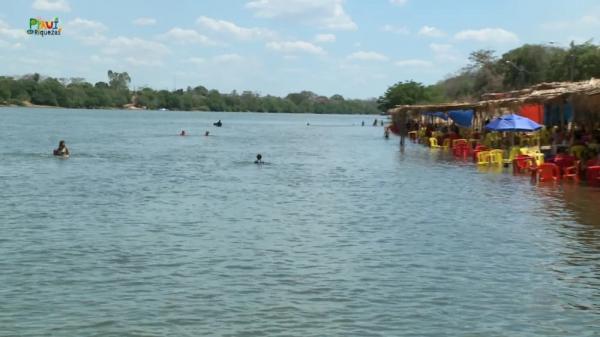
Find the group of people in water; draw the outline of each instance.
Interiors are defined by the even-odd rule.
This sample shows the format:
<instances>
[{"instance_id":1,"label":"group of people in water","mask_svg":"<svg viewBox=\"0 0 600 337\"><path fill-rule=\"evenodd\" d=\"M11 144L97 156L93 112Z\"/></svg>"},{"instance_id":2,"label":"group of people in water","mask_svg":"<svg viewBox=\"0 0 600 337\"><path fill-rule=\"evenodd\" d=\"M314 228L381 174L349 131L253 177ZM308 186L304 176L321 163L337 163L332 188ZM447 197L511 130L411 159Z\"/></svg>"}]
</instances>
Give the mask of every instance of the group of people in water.
<instances>
[{"instance_id":1,"label":"group of people in water","mask_svg":"<svg viewBox=\"0 0 600 337\"><path fill-rule=\"evenodd\" d=\"M188 134L185 130L181 130L180 134L178 135L183 136L187 136ZM205 131L204 136L209 136L210 134L210 132L209 131Z\"/></svg>"},{"instance_id":2,"label":"group of people in water","mask_svg":"<svg viewBox=\"0 0 600 337\"><path fill-rule=\"evenodd\" d=\"M222 127L222 125L223 125L221 120L216 121L218 122L213 123L214 126L218 127ZM187 134L188 133L184 130L181 130L180 134L178 135L182 136L186 136ZM204 136L209 136L210 134L210 132L209 131L205 131Z\"/></svg>"},{"instance_id":3,"label":"group of people in water","mask_svg":"<svg viewBox=\"0 0 600 337\"><path fill-rule=\"evenodd\" d=\"M64 140L60 140L57 148L53 150L53 155L59 157L63 158L67 158L70 156L70 152L66 145L66 144ZM262 164L266 163L262 160L262 153L261 155L260 153L256 155L256 160L253 162L256 164ZM221 127L222 123L220 119L218 122L213 123L214 126ZM185 130L181 130L180 134L178 135L183 136L187 136L187 132ZM204 135L209 137L209 131L206 131Z\"/></svg>"}]
</instances>

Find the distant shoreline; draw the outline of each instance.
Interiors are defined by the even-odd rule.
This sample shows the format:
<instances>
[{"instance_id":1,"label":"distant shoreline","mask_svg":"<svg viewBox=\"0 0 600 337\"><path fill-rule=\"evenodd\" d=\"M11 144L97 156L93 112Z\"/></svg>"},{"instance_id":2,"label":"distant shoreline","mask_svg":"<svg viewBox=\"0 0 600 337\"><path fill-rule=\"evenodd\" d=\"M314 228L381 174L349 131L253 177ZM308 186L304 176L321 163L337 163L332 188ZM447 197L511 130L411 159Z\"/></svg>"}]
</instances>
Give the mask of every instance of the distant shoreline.
<instances>
[{"instance_id":1,"label":"distant shoreline","mask_svg":"<svg viewBox=\"0 0 600 337\"><path fill-rule=\"evenodd\" d=\"M56 106L34 104L29 102L22 102L22 105L14 104L4 104L0 103L0 109L5 108L23 108L46 109L58 109L81 110L117 110L140 111L144 111L177 112L181 111L190 112L229 112L252 113L290 114L320 114L320 113L310 112L269 112L247 111L221 111L199 110L166 110L148 109L132 106L124 107L120 108L112 107L79 108L75 108ZM362 113L358 114L354 113L321 113L322 115L362 115L379 116L383 114L367 113Z\"/></svg>"}]
</instances>

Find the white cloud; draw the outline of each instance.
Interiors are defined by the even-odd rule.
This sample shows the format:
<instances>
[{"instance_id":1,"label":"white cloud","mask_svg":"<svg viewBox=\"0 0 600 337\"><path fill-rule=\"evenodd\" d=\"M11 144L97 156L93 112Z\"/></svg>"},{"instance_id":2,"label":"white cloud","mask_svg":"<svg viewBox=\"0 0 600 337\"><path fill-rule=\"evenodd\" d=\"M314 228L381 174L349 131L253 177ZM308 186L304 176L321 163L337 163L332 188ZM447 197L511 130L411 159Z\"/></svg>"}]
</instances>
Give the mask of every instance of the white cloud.
<instances>
[{"instance_id":1,"label":"white cloud","mask_svg":"<svg viewBox=\"0 0 600 337\"><path fill-rule=\"evenodd\" d=\"M153 67L162 66L163 64L162 60L157 58L142 58L141 59L139 55L135 56L129 56L124 59L126 62L133 66L140 66Z\"/></svg>"},{"instance_id":2,"label":"white cloud","mask_svg":"<svg viewBox=\"0 0 600 337\"><path fill-rule=\"evenodd\" d=\"M9 49L13 50L20 49L23 47L22 43L18 42L14 43L8 42L1 40L0 41L0 48Z\"/></svg>"},{"instance_id":3,"label":"white cloud","mask_svg":"<svg viewBox=\"0 0 600 337\"><path fill-rule=\"evenodd\" d=\"M299 53L305 53L317 55L322 55L326 52L320 47L313 44L309 42L303 41L279 41L281 42L274 41L266 44L266 47L271 50L288 54Z\"/></svg>"},{"instance_id":4,"label":"white cloud","mask_svg":"<svg viewBox=\"0 0 600 337\"><path fill-rule=\"evenodd\" d=\"M444 61L457 61L459 58L459 54L456 50L453 45L449 44L445 44L431 43L429 46L430 50L435 54L436 59Z\"/></svg>"},{"instance_id":5,"label":"white cloud","mask_svg":"<svg viewBox=\"0 0 600 337\"><path fill-rule=\"evenodd\" d=\"M94 54L90 56L90 60L94 63L99 64L108 64L115 63L115 60L112 58L105 56L106 55L101 56Z\"/></svg>"},{"instance_id":6,"label":"white cloud","mask_svg":"<svg viewBox=\"0 0 600 337\"><path fill-rule=\"evenodd\" d=\"M217 63L237 63L243 61L244 59L243 57L237 54L233 53L229 54L224 54L213 57L213 61Z\"/></svg>"},{"instance_id":7,"label":"white cloud","mask_svg":"<svg viewBox=\"0 0 600 337\"><path fill-rule=\"evenodd\" d=\"M71 9L69 5L66 0L54 0L56 1L48 0L35 0L32 5L32 8L36 10L48 11L52 11L57 12L55 11L69 12Z\"/></svg>"},{"instance_id":8,"label":"white cloud","mask_svg":"<svg viewBox=\"0 0 600 337\"><path fill-rule=\"evenodd\" d=\"M317 34L314 39L315 42L320 43L324 43L335 42L336 40L336 36L333 34Z\"/></svg>"},{"instance_id":9,"label":"white cloud","mask_svg":"<svg viewBox=\"0 0 600 337\"><path fill-rule=\"evenodd\" d=\"M600 27L600 7L586 11L586 14L578 18L574 18L569 20L555 20L550 22L542 23L541 26L542 29L555 32L556 31L568 31L571 33L586 34L591 37L596 34L596 29Z\"/></svg>"},{"instance_id":10,"label":"white cloud","mask_svg":"<svg viewBox=\"0 0 600 337\"><path fill-rule=\"evenodd\" d=\"M165 41L174 42L180 44L192 44L211 45L215 45L216 43L207 37L201 34L194 30L190 29L184 29L179 27L175 27L165 33L158 35L158 38Z\"/></svg>"},{"instance_id":11,"label":"white cloud","mask_svg":"<svg viewBox=\"0 0 600 337\"><path fill-rule=\"evenodd\" d=\"M187 62L192 63L197 65L201 65L205 63L207 61L203 58L199 57L191 57L187 59Z\"/></svg>"},{"instance_id":12,"label":"white cloud","mask_svg":"<svg viewBox=\"0 0 600 337\"><path fill-rule=\"evenodd\" d=\"M406 35L410 34L410 32L407 28L403 26L399 27L388 24L387 24L381 27L381 31L388 32L402 35Z\"/></svg>"},{"instance_id":13,"label":"white cloud","mask_svg":"<svg viewBox=\"0 0 600 337\"><path fill-rule=\"evenodd\" d=\"M16 29L10 28L10 27L7 23L0 19L0 38L3 38L18 39L26 37L27 34L26 34L24 29Z\"/></svg>"},{"instance_id":14,"label":"white cloud","mask_svg":"<svg viewBox=\"0 0 600 337\"><path fill-rule=\"evenodd\" d=\"M149 26L154 25L158 22L157 21L155 18L145 17L141 17L132 21L133 24L137 26Z\"/></svg>"},{"instance_id":15,"label":"white cloud","mask_svg":"<svg viewBox=\"0 0 600 337\"><path fill-rule=\"evenodd\" d=\"M408 1L406 0L389 0L390 3L397 6L401 6L405 5Z\"/></svg>"},{"instance_id":16,"label":"white cloud","mask_svg":"<svg viewBox=\"0 0 600 337\"><path fill-rule=\"evenodd\" d=\"M72 37L82 42L87 45L97 45L105 43L107 39L104 35L105 32L108 31L108 27L102 23L97 21L89 20L78 17L68 22L65 25L65 29L64 34Z\"/></svg>"},{"instance_id":17,"label":"white cloud","mask_svg":"<svg viewBox=\"0 0 600 337\"><path fill-rule=\"evenodd\" d=\"M384 55L376 52L366 51L360 51L350 54L347 58L351 60L370 61L387 61L388 59L389 58Z\"/></svg>"},{"instance_id":18,"label":"white cloud","mask_svg":"<svg viewBox=\"0 0 600 337\"><path fill-rule=\"evenodd\" d=\"M450 44L443 44L431 43L429 46L431 50L435 53L447 53L453 50L453 46Z\"/></svg>"},{"instance_id":19,"label":"white cloud","mask_svg":"<svg viewBox=\"0 0 600 337\"><path fill-rule=\"evenodd\" d=\"M343 7L343 0L253 0L246 3L246 7L254 12L257 17L266 18L293 19L311 25L315 25L321 28L336 30L357 30L357 25L345 11Z\"/></svg>"},{"instance_id":20,"label":"white cloud","mask_svg":"<svg viewBox=\"0 0 600 337\"><path fill-rule=\"evenodd\" d=\"M484 28L477 30L466 30L456 33L454 37L458 40L471 41L490 43L517 43L519 40L516 34L501 28Z\"/></svg>"},{"instance_id":21,"label":"white cloud","mask_svg":"<svg viewBox=\"0 0 600 337\"><path fill-rule=\"evenodd\" d=\"M419 30L418 34L423 36L434 37L442 37L446 35L447 34L443 31L435 27L429 26L424 26Z\"/></svg>"},{"instance_id":22,"label":"white cloud","mask_svg":"<svg viewBox=\"0 0 600 337\"><path fill-rule=\"evenodd\" d=\"M74 30L79 30L86 31L87 34L89 31L100 32L104 32L108 30L107 26L100 22L91 20L83 19L78 17L68 22L67 21L67 25Z\"/></svg>"},{"instance_id":23,"label":"white cloud","mask_svg":"<svg viewBox=\"0 0 600 337\"><path fill-rule=\"evenodd\" d=\"M428 68L433 66L433 64L429 61L418 59L408 59L404 60L400 60L396 62L395 63L396 66L401 67L409 67Z\"/></svg>"},{"instance_id":24,"label":"white cloud","mask_svg":"<svg viewBox=\"0 0 600 337\"><path fill-rule=\"evenodd\" d=\"M102 52L106 55L112 56L116 58L122 59L134 65L149 66L156 66L162 64L162 60L166 55L170 54L170 50L166 46L159 42L136 38L131 38L121 36L111 39L106 42Z\"/></svg>"},{"instance_id":25,"label":"white cloud","mask_svg":"<svg viewBox=\"0 0 600 337\"><path fill-rule=\"evenodd\" d=\"M246 40L256 39L273 38L275 35L275 33L269 30L260 28L248 28L239 26L232 22L228 21L215 19L204 16L200 16L196 22L204 28L210 30L217 32L222 33L230 34L239 39Z\"/></svg>"}]
</instances>

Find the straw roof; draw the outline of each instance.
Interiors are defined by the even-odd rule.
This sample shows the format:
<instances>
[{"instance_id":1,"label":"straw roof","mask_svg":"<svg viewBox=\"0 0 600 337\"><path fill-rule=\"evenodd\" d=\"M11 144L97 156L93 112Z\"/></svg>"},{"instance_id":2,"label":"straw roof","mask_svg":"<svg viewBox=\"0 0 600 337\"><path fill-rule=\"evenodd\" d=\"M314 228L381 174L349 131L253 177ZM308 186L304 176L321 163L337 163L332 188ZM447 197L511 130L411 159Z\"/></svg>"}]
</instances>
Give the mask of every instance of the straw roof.
<instances>
[{"instance_id":1,"label":"straw roof","mask_svg":"<svg viewBox=\"0 0 600 337\"><path fill-rule=\"evenodd\" d=\"M487 115L491 115L496 110L500 108L517 108L521 105L531 103L543 104L565 100L569 100L578 106L575 109L578 113L598 115L600 111L600 80L594 79L578 82L554 82L538 84L525 89L501 93L490 93L482 95L482 100L477 102L448 103L436 104L412 105L399 105L389 111L392 113L407 112L410 114L417 114L430 111L447 111L459 109L472 109Z\"/></svg>"}]
</instances>

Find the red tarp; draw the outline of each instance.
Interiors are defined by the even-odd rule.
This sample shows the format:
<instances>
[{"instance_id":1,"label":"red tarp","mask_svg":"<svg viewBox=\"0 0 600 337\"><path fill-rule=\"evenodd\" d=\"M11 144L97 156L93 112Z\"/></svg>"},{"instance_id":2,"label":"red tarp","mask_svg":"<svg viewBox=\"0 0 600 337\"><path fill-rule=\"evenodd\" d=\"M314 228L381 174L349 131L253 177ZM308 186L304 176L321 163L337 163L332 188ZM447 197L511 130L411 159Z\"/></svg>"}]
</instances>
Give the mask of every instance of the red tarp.
<instances>
[{"instance_id":1,"label":"red tarp","mask_svg":"<svg viewBox=\"0 0 600 337\"><path fill-rule=\"evenodd\" d=\"M539 124L543 124L544 120L544 109L543 105L539 104L528 104L522 106L518 114L522 116L530 119Z\"/></svg>"}]
</instances>

